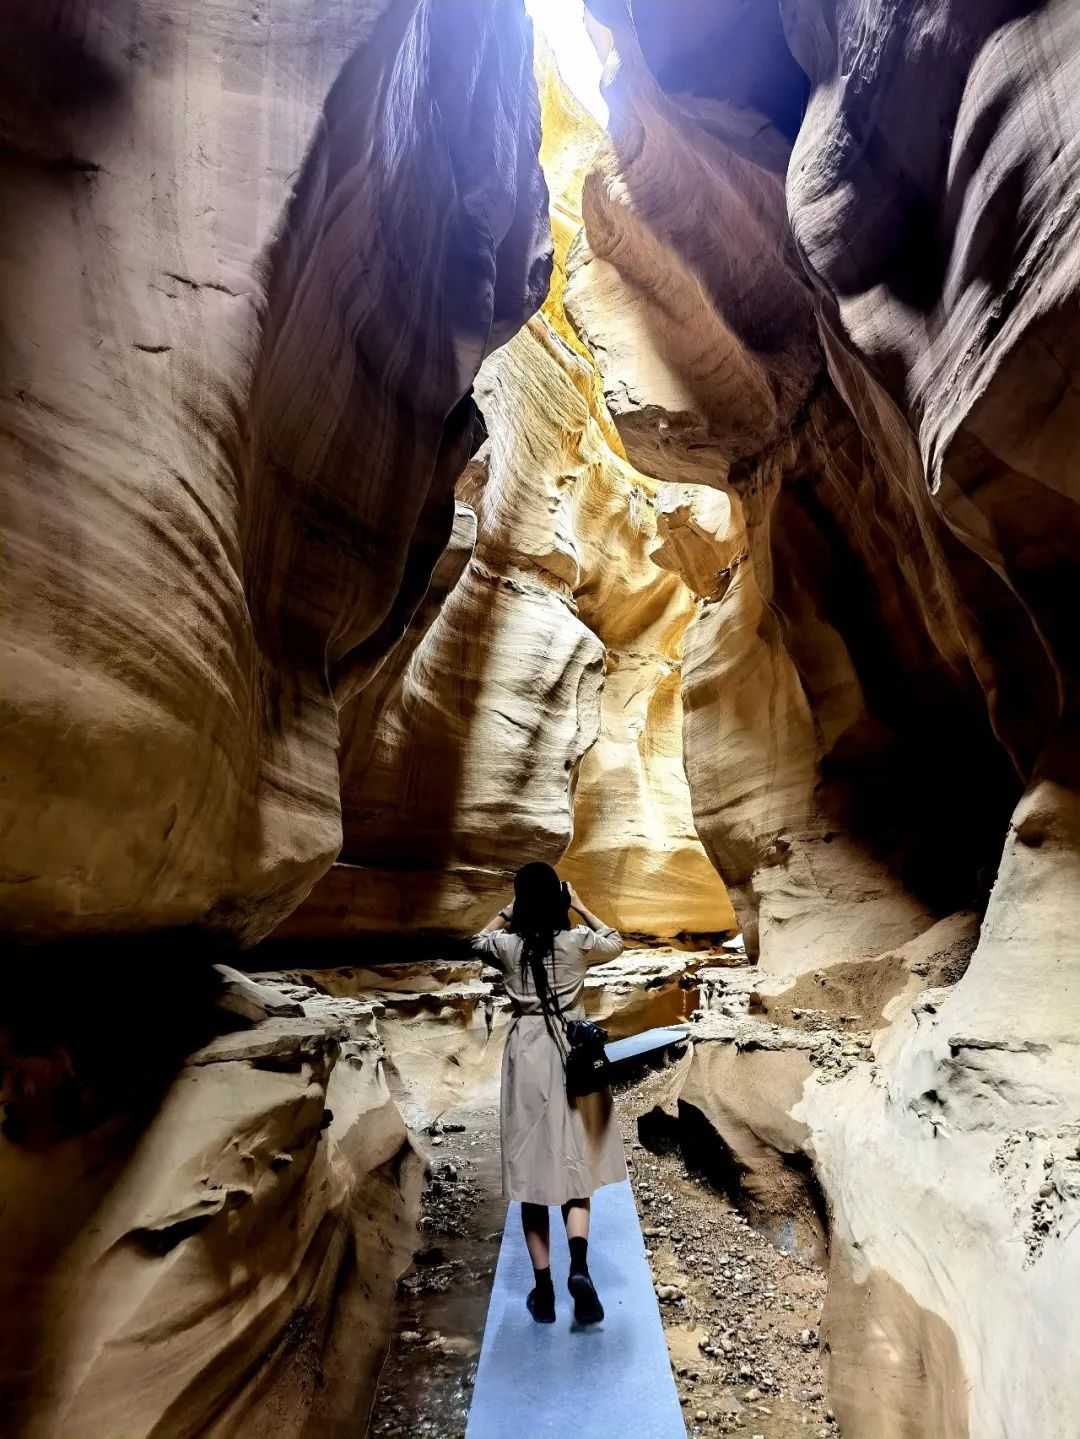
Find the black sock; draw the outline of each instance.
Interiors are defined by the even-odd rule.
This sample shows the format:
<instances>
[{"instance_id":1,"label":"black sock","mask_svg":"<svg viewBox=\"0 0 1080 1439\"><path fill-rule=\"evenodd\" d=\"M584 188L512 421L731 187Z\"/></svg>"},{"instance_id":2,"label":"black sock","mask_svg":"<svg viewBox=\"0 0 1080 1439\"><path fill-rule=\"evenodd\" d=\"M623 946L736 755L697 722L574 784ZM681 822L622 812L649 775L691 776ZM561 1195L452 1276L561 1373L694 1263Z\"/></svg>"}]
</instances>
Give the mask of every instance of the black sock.
<instances>
[{"instance_id":1,"label":"black sock","mask_svg":"<svg viewBox=\"0 0 1080 1439\"><path fill-rule=\"evenodd\" d=\"M569 1239L570 1261L570 1275L588 1273L587 1254L588 1239L578 1237Z\"/></svg>"},{"instance_id":2,"label":"black sock","mask_svg":"<svg viewBox=\"0 0 1080 1439\"><path fill-rule=\"evenodd\" d=\"M543 1298L554 1295L550 1266L540 1269L534 1268L535 1290L538 1298Z\"/></svg>"}]
</instances>

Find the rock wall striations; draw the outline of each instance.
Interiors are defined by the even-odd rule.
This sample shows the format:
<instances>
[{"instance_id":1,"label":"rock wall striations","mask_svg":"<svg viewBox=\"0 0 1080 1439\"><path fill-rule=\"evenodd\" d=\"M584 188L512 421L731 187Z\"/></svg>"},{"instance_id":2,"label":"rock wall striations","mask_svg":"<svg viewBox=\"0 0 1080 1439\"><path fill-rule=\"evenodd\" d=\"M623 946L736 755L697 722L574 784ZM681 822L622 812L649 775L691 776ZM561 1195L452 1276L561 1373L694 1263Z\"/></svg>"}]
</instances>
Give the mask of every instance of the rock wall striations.
<instances>
[{"instance_id":1,"label":"rock wall striations","mask_svg":"<svg viewBox=\"0 0 1080 1439\"><path fill-rule=\"evenodd\" d=\"M613 924L650 937L729 931L736 924L724 887L695 833L682 758L680 674L684 633L699 609L698 595L650 557L657 543L657 482L628 465L603 397L599 372L562 309L566 256L581 225L580 193L586 169L600 145L600 133L542 59L537 68L543 97L543 162L551 194L555 257L552 287L539 315L482 366L474 391L488 439L457 484L461 545L448 551L439 569L459 575L442 604L417 614L408 640L343 714L342 789L344 836L340 860L274 937L283 940L422 930L474 933L505 900L514 868L531 859L562 861L563 872ZM467 553L468 513L475 513L475 549Z\"/></svg>"},{"instance_id":2,"label":"rock wall striations","mask_svg":"<svg viewBox=\"0 0 1080 1439\"><path fill-rule=\"evenodd\" d=\"M692 1100L724 1147L761 1136L784 1136L772 1165L811 1164L830 1216L829 1381L841 1428L857 1434L1010 1436L1068 1432L1080 1407L1074 1365L1078 1239L1080 899L1075 635L1069 598L1080 558L1076 448L1078 123L1068 103L1080 67L1080 27L1067 3L900 6L868 0L787 0L777 8L589 0L605 32L614 157L594 168L584 188L585 235L571 261L566 306L602 369L606 397L630 458L671 483L660 499L658 561L679 572L705 601L685 640L685 759L699 834L729 884L765 989L791 994L778 1029L706 1037L729 1051L699 1066ZM823 1026L862 1020L873 1036L838 1073L786 1082L820 1042L783 1038L809 985ZM982 924L961 965L936 961L949 914L975 905Z\"/></svg>"},{"instance_id":3,"label":"rock wall striations","mask_svg":"<svg viewBox=\"0 0 1080 1439\"><path fill-rule=\"evenodd\" d=\"M340 850L339 711L386 666L401 667L411 620L451 587L472 520L455 509L453 487L475 446L471 384L485 355L513 336L547 293L551 254L529 21L503 0L318 0L317 4L36 6L19 1L0 18L3 580L2 929L34 944L11 967L0 1009L0 1329L0 1410L20 1435L345 1435L364 1427L398 1272L410 1257L421 1168L387 1090L371 1007L297 1009L242 1030L201 1001L216 939L252 944L299 901Z\"/></svg>"},{"instance_id":4,"label":"rock wall striations","mask_svg":"<svg viewBox=\"0 0 1080 1439\"><path fill-rule=\"evenodd\" d=\"M512 336L546 294L550 251L529 23L520 7L487 0L282 4L194 7L180 20L158 5L88 6L55 19L22 2L5 10L2 115L4 399L4 926L30 938L197 923L256 940L298 902L339 851L338 707L365 683L405 629L452 530L454 483L472 448L471 382L485 354Z\"/></svg>"},{"instance_id":5,"label":"rock wall striations","mask_svg":"<svg viewBox=\"0 0 1080 1439\"><path fill-rule=\"evenodd\" d=\"M0 285L4 534L1 925L38 948L5 988L0 1025L0 1406L24 1435L343 1435L363 1426L394 1283L410 1244L420 1166L386 1082L375 1006L355 998L356 968L307 975L307 954L261 951L295 973L283 984L209 972L215 942L371 938L471 932L489 915L522 860L555 859L604 916L651 939L743 928L752 964L709 973L693 1047L670 1079L673 1122L766 1230L827 1255L829 1395L843 1433L880 1439L1042 1439L1075 1431L1080 1391L1080 673L1074 595L1080 548L1079 12L1068 0L588 0L605 58L611 133L602 139L539 60L522 7L507 0L260 0L252 5L38 7L18 0L0 18ZM453 962L381 976L401 1011L390 1055L421 1119L468 1083L493 1084L499 1028L487 982ZM593 982L589 1011L629 1026L653 1004L676 1014L691 965L658 953Z\"/></svg>"},{"instance_id":6,"label":"rock wall striations","mask_svg":"<svg viewBox=\"0 0 1080 1439\"><path fill-rule=\"evenodd\" d=\"M213 995L189 962L148 981L137 953L113 940L106 973L99 950L97 970L68 972L50 1007L37 1004L30 984L14 985L20 1018L0 1033L5 1082L0 1168L6 1203L0 1221L4 1260L0 1289L0 1392L7 1433L33 1438L113 1439L117 1435L355 1434L370 1404L382 1359L397 1278L411 1259L424 1165L388 1092L375 1006L352 999L313 999L301 1005L234 972Z\"/></svg>"},{"instance_id":7,"label":"rock wall striations","mask_svg":"<svg viewBox=\"0 0 1080 1439\"><path fill-rule=\"evenodd\" d=\"M650 71L641 44L659 43L657 12L645 5L638 30L615 26L608 92L614 155L589 175L584 190L585 235L571 259L567 309L598 360L610 409L632 459L673 485L719 487L726 502L689 488L662 501L672 535L661 558L696 587L704 608L687 635L684 675L685 757L699 834L733 892L740 923L764 965L781 971L815 966L824 957L864 957L911 938L938 913L970 901L979 870L993 863L1018 782L992 731L974 669L990 665L959 581L976 564L935 513L924 482L905 469L896 484L900 425L859 428L829 375L811 288L786 217L783 172L791 140L768 108L752 108L750 93L666 94ZM700 76L700 55L727 53L723 19L685 37L685 62ZM671 88L680 85L680 54L669 37L662 66ZM801 89L784 111L798 110L807 83L793 63L783 71ZM928 757L921 727L927 709L934 711L935 747ZM947 842L931 819L943 805L951 816ZM778 21L758 48L784 44ZM767 76L768 105L780 99Z\"/></svg>"}]
</instances>

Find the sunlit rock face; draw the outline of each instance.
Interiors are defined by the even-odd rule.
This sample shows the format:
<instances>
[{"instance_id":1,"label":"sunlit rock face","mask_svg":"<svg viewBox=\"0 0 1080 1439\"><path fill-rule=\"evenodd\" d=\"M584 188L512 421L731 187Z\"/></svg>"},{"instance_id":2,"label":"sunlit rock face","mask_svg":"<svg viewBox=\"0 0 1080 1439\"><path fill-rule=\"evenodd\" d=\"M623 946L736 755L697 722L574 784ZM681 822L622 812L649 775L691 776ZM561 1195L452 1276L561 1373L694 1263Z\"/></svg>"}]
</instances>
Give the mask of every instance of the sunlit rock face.
<instances>
[{"instance_id":1,"label":"sunlit rock face","mask_svg":"<svg viewBox=\"0 0 1080 1439\"><path fill-rule=\"evenodd\" d=\"M910 470L898 425L860 428L829 377L810 284L786 219L783 172L791 141L780 122L793 106L747 108L757 80L746 74L747 93L719 94L723 64L706 93L684 95L703 68L693 57L726 54L734 11L721 6L714 26L701 7L678 7L695 19L684 39L673 29L661 67L673 95L661 90L641 49L659 43L656 12L645 6L636 33L618 6L605 11L614 33L609 90L614 154L595 167L584 186L585 233L571 254L566 308L598 360L611 412L632 460L679 488L662 498L660 563L671 566L704 601L686 639L683 681L685 759L698 833L730 887L744 932L767 968L790 973L837 959L867 956L912 938L941 912L969 903L996 851L1018 780L992 730L978 679L990 662L961 585L981 566L953 537ZM1020 625L1028 621L989 571L981 590ZM935 745L927 752L922 720L933 715Z\"/></svg>"},{"instance_id":2,"label":"sunlit rock face","mask_svg":"<svg viewBox=\"0 0 1080 1439\"><path fill-rule=\"evenodd\" d=\"M157 5L89 6L60 19L21 2L5 10L3 95L4 527L4 925L30 937L200 922L255 940L295 905L340 849L338 706L362 687L406 627L452 530L452 487L473 446L470 384L485 354L513 334L546 293L550 253L529 23L518 5L479 0L458 4L332 3L185 8L182 24Z\"/></svg>"},{"instance_id":3,"label":"sunlit rock face","mask_svg":"<svg viewBox=\"0 0 1080 1439\"><path fill-rule=\"evenodd\" d=\"M770 1129L811 1159L831 1216L830 1386L841 1427L862 1435L1030 1436L1070 1429L1080 1404L1075 1365L1080 1202L1077 1174L1080 851L1073 590L1080 550L1077 510L1077 120L1060 98L1077 88L1080 38L1073 7L1064 4L896 5L793 0L778 7L594 2L612 37L607 76L616 162L597 166L584 187L585 237L572 260L566 307L593 349L628 457L673 483L661 501L659 561L682 573L706 601L685 642L686 762L699 833L726 878L764 972L801 978L895 963L933 935L935 918L990 898L969 967L914 1001L907 985L874 1017L873 1058L825 1086L811 1075L796 1097L778 1069ZM710 1092L705 1066L702 1097L739 1132L738 1087Z\"/></svg>"},{"instance_id":4,"label":"sunlit rock face","mask_svg":"<svg viewBox=\"0 0 1080 1439\"><path fill-rule=\"evenodd\" d=\"M684 634L701 606L696 592L650 557L657 541L657 483L628 465L604 402L599 373L562 309L566 254L581 225L579 197L586 167L600 145L598 132L543 65L544 164L553 198L554 276L545 306L513 340L484 363L474 390L488 439L458 483L459 528L435 575L459 575L443 601L435 584L400 648L343 716L342 776L344 839L340 861L275 937L282 939L415 929L472 933L506 900L514 868L529 860L562 861L562 872L608 920L629 932L652 936L729 931L736 924L724 886L695 833L682 757L681 665ZM475 547L468 555L469 514L475 515Z\"/></svg>"}]
</instances>

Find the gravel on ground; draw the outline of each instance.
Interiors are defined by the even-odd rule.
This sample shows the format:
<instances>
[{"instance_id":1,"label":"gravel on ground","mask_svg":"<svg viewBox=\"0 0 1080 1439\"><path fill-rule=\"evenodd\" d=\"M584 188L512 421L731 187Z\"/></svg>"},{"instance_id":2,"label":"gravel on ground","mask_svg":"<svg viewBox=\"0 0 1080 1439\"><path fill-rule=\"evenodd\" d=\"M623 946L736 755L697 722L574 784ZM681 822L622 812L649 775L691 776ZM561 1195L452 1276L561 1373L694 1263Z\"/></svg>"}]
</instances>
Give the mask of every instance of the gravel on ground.
<instances>
[{"instance_id":1,"label":"gravel on ground","mask_svg":"<svg viewBox=\"0 0 1080 1439\"><path fill-rule=\"evenodd\" d=\"M726 1197L688 1169L679 1151L652 1153L638 1141L637 1118L652 1109L666 1082L664 1071L651 1071L616 1092L616 1104L678 1391L691 1437L733 1433L751 1439L833 1439L838 1433L827 1403L817 1338L826 1277L812 1259L782 1254L752 1229ZM419 1138L430 1154L432 1168L413 1265L399 1283L393 1333L369 1423L369 1439L463 1439L504 1215L499 1186L497 1111L488 1109L462 1111Z\"/></svg>"}]
</instances>

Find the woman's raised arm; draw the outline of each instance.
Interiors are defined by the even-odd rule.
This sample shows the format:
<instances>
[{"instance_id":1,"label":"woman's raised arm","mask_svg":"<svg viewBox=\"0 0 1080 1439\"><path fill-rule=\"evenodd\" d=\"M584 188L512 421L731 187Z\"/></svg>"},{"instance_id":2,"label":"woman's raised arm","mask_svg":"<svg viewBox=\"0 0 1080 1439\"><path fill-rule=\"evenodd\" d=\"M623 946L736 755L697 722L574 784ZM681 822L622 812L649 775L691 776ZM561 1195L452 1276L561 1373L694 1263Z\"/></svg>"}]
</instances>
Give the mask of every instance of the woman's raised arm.
<instances>
[{"instance_id":1,"label":"woman's raised arm","mask_svg":"<svg viewBox=\"0 0 1080 1439\"><path fill-rule=\"evenodd\" d=\"M589 929L594 932L588 948L597 960L614 958L621 954L624 948L624 944L620 935L615 929L607 925L588 909L573 888L569 887L570 906L579 914Z\"/></svg>"}]
</instances>

